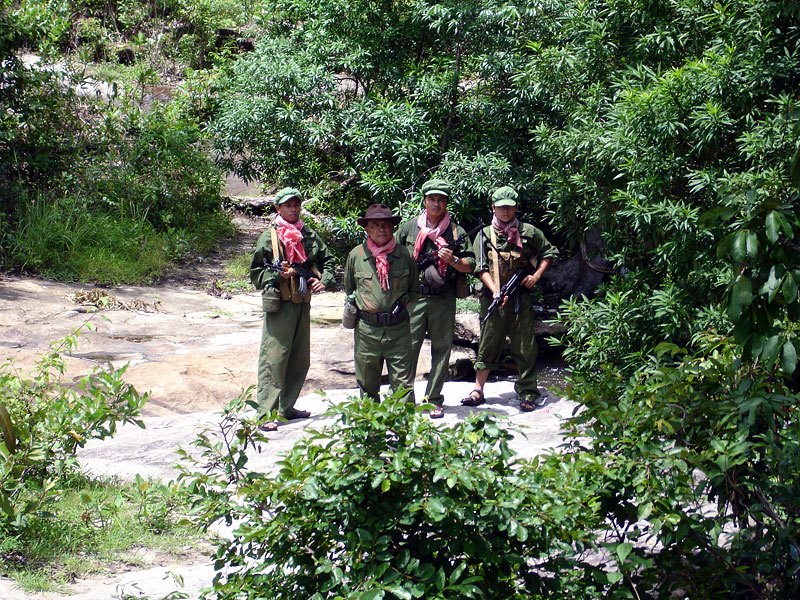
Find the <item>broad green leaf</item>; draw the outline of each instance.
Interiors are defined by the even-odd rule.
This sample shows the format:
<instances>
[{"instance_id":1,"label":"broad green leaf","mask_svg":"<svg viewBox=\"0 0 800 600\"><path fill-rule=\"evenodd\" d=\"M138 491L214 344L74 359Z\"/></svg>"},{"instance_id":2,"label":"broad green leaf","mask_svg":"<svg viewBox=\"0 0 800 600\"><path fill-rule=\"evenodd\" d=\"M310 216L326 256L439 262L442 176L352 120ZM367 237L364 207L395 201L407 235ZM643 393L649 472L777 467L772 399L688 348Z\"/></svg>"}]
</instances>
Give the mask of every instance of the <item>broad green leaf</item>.
<instances>
[{"instance_id":1,"label":"broad green leaf","mask_svg":"<svg viewBox=\"0 0 800 600\"><path fill-rule=\"evenodd\" d=\"M757 256L758 252L758 239L756 233L748 230L746 237L746 253L748 257L753 257Z\"/></svg>"},{"instance_id":2,"label":"broad green leaf","mask_svg":"<svg viewBox=\"0 0 800 600\"><path fill-rule=\"evenodd\" d=\"M736 262L743 262L747 254L747 249L746 245L747 231L739 231L734 236L731 251L731 255Z\"/></svg>"},{"instance_id":3,"label":"broad green leaf","mask_svg":"<svg viewBox=\"0 0 800 600\"><path fill-rule=\"evenodd\" d=\"M794 187L800 189L800 144L795 153L791 163L790 169L791 179Z\"/></svg>"},{"instance_id":4,"label":"broad green leaf","mask_svg":"<svg viewBox=\"0 0 800 600\"><path fill-rule=\"evenodd\" d=\"M380 600L384 598L385 594L384 590L380 589L374 589L363 592L358 598L358 600Z\"/></svg>"},{"instance_id":5,"label":"broad green leaf","mask_svg":"<svg viewBox=\"0 0 800 600\"><path fill-rule=\"evenodd\" d=\"M426 504L425 511L432 520L436 521L440 521L445 515L447 511L441 500L437 498L430 498Z\"/></svg>"},{"instance_id":6,"label":"broad green leaf","mask_svg":"<svg viewBox=\"0 0 800 600\"><path fill-rule=\"evenodd\" d=\"M623 579L623 574L620 572L610 572L606 574L606 575L608 582L612 584L616 583Z\"/></svg>"},{"instance_id":7,"label":"broad green leaf","mask_svg":"<svg viewBox=\"0 0 800 600\"><path fill-rule=\"evenodd\" d=\"M647 502L639 506L637 513L637 520L643 520L647 519L652 512L653 508L653 502Z\"/></svg>"},{"instance_id":8,"label":"broad green leaf","mask_svg":"<svg viewBox=\"0 0 800 600\"><path fill-rule=\"evenodd\" d=\"M616 545L615 551L619 558L620 562L624 562L632 550L633 547L631 543L627 542L623 542Z\"/></svg>"},{"instance_id":9,"label":"broad green leaf","mask_svg":"<svg viewBox=\"0 0 800 600\"><path fill-rule=\"evenodd\" d=\"M771 211L767 216L765 221L766 227L766 232L767 238L771 243L775 243L778 240L780 231L780 225L776 217L777 214L776 211Z\"/></svg>"},{"instance_id":10,"label":"broad green leaf","mask_svg":"<svg viewBox=\"0 0 800 600\"><path fill-rule=\"evenodd\" d=\"M797 299L798 293L798 287L791 273L788 273L784 276L781 290L783 296L787 303L793 302Z\"/></svg>"},{"instance_id":11,"label":"broad green leaf","mask_svg":"<svg viewBox=\"0 0 800 600\"><path fill-rule=\"evenodd\" d=\"M791 341L786 341L783 346L781 353L781 366L782 370L787 376L792 375L796 367L797 361L797 354L795 346Z\"/></svg>"},{"instance_id":12,"label":"broad green leaf","mask_svg":"<svg viewBox=\"0 0 800 600\"><path fill-rule=\"evenodd\" d=\"M780 345L779 344L780 339L778 335L773 335L766 340L761 355L762 360L768 365L770 365L774 363L777 357Z\"/></svg>"},{"instance_id":13,"label":"broad green leaf","mask_svg":"<svg viewBox=\"0 0 800 600\"><path fill-rule=\"evenodd\" d=\"M386 590L396 597L402 600L409 600L413 597L410 591L398 585L387 586Z\"/></svg>"}]
</instances>

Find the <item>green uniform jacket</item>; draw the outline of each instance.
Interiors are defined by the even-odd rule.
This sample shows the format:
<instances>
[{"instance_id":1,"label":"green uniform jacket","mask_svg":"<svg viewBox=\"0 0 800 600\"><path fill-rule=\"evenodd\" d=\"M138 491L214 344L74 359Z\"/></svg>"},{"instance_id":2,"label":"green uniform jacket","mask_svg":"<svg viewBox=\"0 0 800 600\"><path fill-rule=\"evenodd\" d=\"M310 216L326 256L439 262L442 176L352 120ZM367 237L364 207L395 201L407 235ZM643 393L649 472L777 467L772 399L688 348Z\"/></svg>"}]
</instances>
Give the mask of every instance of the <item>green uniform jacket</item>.
<instances>
[{"instance_id":1,"label":"green uniform jacket","mask_svg":"<svg viewBox=\"0 0 800 600\"><path fill-rule=\"evenodd\" d=\"M275 227L271 224L258 239L250 268L250 279L256 289L261 290L267 287L277 288L283 280L280 274L264 267L264 258L271 264L274 260L271 237ZM335 283L335 260L318 234L305 225L302 230L303 237L302 244L308 259L300 266L308 268L315 264L322 274L321 281L326 288L334 287ZM282 246L279 241L279 246L283 252Z\"/></svg>"},{"instance_id":2,"label":"green uniform jacket","mask_svg":"<svg viewBox=\"0 0 800 600\"><path fill-rule=\"evenodd\" d=\"M404 304L408 303L418 290L418 276L416 264L412 256L400 243L387 256L390 267L389 272L389 290L383 290L378 277L375 260L365 241L349 253L346 263L344 279L344 287L347 294L354 296L357 309L368 312L390 312L398 299Z\"/></svg>"},{"instance_id":3,"label":"green uniform jacket","mask_svg":"<svg viewBox=\"0 0 800 600\"><path fill-rule=\"evenodd\" d=\"M395 233L396 240L408 249L413 258L415 242L420 230L415 218L402 224ZM471 240L465 240L461 246L454 250L454 255L463 260L467 260L474 268L476 261ZM454 283L457 273L452 267L448 265L444 278L449 291L454 293ZM425 255L438 249L432 240L426 239L420 254L420 258ZM442 235L451 248L454 239L451 225ZM464 236L465 230L461 227L456 225L456 237ZM419 273L420 282L424 284L423 271Z\"/></svg>"},{"instance_id":4,"label":"green uniform jacket","mask_svg":"<svg viewBox=\"0 0 800 600\"><path fill-rule=\"evenodd\" d=\"M522 258L528 260L533 257L540 261L545 258L558 258L558 250L546 238L540 229L527 223L520 223L519 231L522 243ZM489 263L489 253L491 249L491 231L492 225L490 224L479 233L474 242L474 250L477 260L475 271L476 276L482 271L491 271ZM497 250L502 253L519 249L516 245L510 243L505 235L497 234L496 238ZM506 278L501 276L501 286L513 273L509 273Z\"/></svg>"}]
</instances>

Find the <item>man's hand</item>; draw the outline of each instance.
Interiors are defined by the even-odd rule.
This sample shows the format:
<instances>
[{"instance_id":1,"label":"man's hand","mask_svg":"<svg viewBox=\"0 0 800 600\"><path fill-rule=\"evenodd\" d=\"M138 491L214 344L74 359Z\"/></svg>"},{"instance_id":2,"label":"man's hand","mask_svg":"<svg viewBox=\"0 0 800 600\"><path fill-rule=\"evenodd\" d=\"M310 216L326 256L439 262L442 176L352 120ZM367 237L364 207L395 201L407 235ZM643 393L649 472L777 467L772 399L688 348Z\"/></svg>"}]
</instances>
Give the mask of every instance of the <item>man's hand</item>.
<instances>
[{"instance_id":1,"label":"man's hand","mask_svg":"<svg viewBox=\"0 0 800 600\"><path fill-rule=\"evenodd\" d=\"M317 278L309 278L308 283L311 289L315 293L321 293L326 289L323 283Z\"/></svg>"},{"instance_id":2,"label":"man's hand","mask_svg":"<svg viewBox=\"0 0 800 600\"><path fill-rule=\"evenodd\" d=\"M534 274L529 275L524 278L521 283L525 288L530 289L534 287L538 282L541 276L535 272Z\"/></svg>"},{"instance_id":3,"label":"man's hand","mask_svg":"<svg viewBox=\"0 0 800 600\"><path fill-rule=\"evenodd\" d=\"M279 273L284 279L288 279L295 275L295 269L289 265L289 263L285 261L282 262L283 270Z\"/></svg>"},{"instance_id":4,"label":"man's hand","mask_svg":"<svg viewBox=\"0 0 800 600\"><path fill-rule=\"evenodd\" d=\"M438 249L438 257L448 265L453 265L455 261L455 257L453 251L448 247L443 247Z\"/></svg>"}]
</instances>

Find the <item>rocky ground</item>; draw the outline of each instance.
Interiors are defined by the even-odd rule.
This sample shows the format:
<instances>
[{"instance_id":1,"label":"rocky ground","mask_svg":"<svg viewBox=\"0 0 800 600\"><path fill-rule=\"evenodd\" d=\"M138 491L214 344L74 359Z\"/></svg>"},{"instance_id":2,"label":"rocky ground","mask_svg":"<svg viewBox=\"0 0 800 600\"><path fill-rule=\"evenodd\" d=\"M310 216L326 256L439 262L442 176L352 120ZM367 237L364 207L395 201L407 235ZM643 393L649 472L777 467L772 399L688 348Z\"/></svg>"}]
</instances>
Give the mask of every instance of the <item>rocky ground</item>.
<instances>
[{"instance_id":1,"label":"rocky ground","mask_svg":"<svg viewBox=\"0 0 800 600\"><path fill-rule=\"evenodd\" d=\"M177 445L189 443L200 428L215 421L217 410L257 380L255 371L262 317L259 296L255 291L225 297L210 282L223 279L223 266L232 256L248 252L264 224L256 219L238 218L240 236L219 253L180 267L153 286L123 286L93 292L112 296L115 309L95 312L71 299L90 292L90 286L8 276L0 278L0 359L12 359L25 370L51 342L81 328L89 320L95 329L81 334L78 348L67 361L67 378L77 377L96 367L129 365L125 378L141 392L150 391L150 399L144 410L146 430L124 426L113 440L89 443L79 456L86 469L99 475L173 477ZM323 427L330 418L322 414L329 404L342 401L355 392L352 358L352 332L341 328L342 292L327 292L312 299L312 366L298 406L313 411L312 419L287 423L271 436L269 447L254 460L254 468L271 471L280 455L304 434L306 426ZM523 428L525 435L518 435L512 445L522 456L531 456L560 444L560 419L570 415L575 405L558 397L556 388L560 381L560 365L542 365L542 384L552 392L547 406L532 413L520 413L510 381L494 381L487 384L487 404L475 409L463 408L458 401L472 389L469 381L450 381L445 386L446 426L464 418L472 410L489 410L509 418L510 422ZM70 598L77 600L104 600L112 598L161 598L178 589L194 597L214 576L209 559L195 556L170 566L155 558L152 568L75 582L72 594L23 594L8 580L0 578L0 599L15 600ZM417 384L418 397L424 396L425 350ZM182 589L170 574L178 573L185 584Z\"/></svg>"}]
</instances>

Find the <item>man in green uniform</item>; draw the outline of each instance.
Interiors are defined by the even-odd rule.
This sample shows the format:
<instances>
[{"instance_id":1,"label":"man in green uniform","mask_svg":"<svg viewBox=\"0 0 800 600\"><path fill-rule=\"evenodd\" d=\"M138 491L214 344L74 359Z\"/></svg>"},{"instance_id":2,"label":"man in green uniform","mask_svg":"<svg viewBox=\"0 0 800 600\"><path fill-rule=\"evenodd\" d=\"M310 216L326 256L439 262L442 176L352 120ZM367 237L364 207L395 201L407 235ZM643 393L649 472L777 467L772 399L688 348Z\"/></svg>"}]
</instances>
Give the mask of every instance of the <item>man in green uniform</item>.
<instances>
[{"instance_id":1,"label":"man in green uniform","mask_svg":"<svg viewBox=\"0 0 800 600\"><path fill-rule=\"evenodd\" d=\"M517 193L507 185L495 191L492 196L493 223L482 230L475 242L475 249L478 259L476 272L484 285L481 301L481 317L485 316L492 299L500 298L502 303L482 327L476 364L476 387L461 403L468 406L477 406L484 402L484 385L491 370L498 366L506 336L510 338L512 355L519 372L515 387L522 411L530 411L543 404L545 400L537 386L535 365L537 354L532 306L530 292L558 254L557 250L545 237L542 231L532 225L520 222L516 219ZM529 272L522 281L517 293L507 298L500 297L500 289L521 266Z\"/></svg>"},{"instance_id":2,"label":"man in green uniform","mask_svg":"<svg viewBox=\"0 0 800 600\"><path fill-rule=\"evenodd\" d=\"M413 370L411 362L411 339L407 306L417 292L418 280L416 264L409 252L394 239L393 230L401 218L392 215L388 205L372 204L358 223L367 231L367 241L352 250L347 258L344 279L344 290L356 305L358 317L354 332L354 351L356 380L363 396L378 400L383 363L386 362L390 386L395 391L402 389L410 390L406 400L413 401Z\"/></svg>"},{"instance_id":3,"label":"man in green uniform","mask_svg":"<svg viewBox=\"0 0 800 600\"><path fill-rule=\"evenodd\" d=\"M250 278L256 289L261 290L264 318L258 364L258 406L259 418L277 409L280 416L286 419L308 418L310 412L294 408L310 366L310 299L312 292L317 293L335 285L335 260L320 237L300 220L303 197L298 189L284 188L276 194L275 205L277 215L258 239L250 268ZM277 423L271 421L261 424L261 430L277 431Z\"/></svg>"},{"instance_id":4,"label":"man in green uniform","mask_svg":"<svg viewBox=\"0 0 800 600\"><path fill-rule=\"evenodd\" d=\"M425 209L418 218L410 220L400 226L394 237L411 252L420 269L419 296L409 306L412 347L412 364L415 375L421 349L426 333L431 341L431 367L426 389L426 400L436 406L430 414L431 419L444 417L442 388L447 375L455 325L456 295L455 282L458 273L471 273L476 262L469 239L457 248L453 246L454 240L466 232L451 220L447 207L451 189L449 183L440 179L432 179L422 185Z\"/></svg>"}]
</instances>

